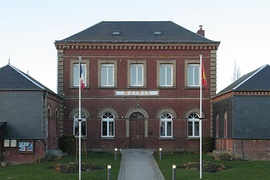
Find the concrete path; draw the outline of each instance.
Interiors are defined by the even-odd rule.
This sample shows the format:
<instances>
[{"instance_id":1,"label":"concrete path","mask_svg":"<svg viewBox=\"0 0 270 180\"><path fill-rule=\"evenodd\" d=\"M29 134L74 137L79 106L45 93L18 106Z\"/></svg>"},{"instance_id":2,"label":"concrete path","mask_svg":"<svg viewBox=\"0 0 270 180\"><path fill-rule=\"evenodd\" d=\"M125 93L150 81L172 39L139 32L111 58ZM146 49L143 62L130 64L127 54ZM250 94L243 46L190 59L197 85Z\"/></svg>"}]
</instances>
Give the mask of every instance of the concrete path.
<instances>
[{"instance_id":1,"label":"concrete path","mask_svg":"<svg viewBox=\"0 0 270 180\"><path fill-rule=\"evenodd\" d=\"M118 180L164 180L164 178L157 164L152 155L153 155L153 151L151 150L139 149L126 149L121 151L122 155L122 157L120 169L118 177Z\"/></svg>"}]
</instances>

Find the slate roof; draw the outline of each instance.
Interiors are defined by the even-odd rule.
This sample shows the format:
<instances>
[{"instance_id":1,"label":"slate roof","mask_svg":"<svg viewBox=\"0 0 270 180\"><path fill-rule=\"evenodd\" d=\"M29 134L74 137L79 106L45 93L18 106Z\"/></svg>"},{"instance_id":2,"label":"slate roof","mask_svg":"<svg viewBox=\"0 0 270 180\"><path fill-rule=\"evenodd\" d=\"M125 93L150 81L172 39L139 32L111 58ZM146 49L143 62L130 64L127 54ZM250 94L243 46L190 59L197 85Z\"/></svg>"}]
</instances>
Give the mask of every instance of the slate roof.
<instances>
[{"instance_id":1,"label":"slate roof","mask_svg":"<svg viewBox=\"0 0 270 180\"><path fill-rule=\"evenodd\" d=\"M5 126L6 122L0 122L0 128L3 128L1 127ZM1 130L2 129L0 129L0 130Z\"/></svg>"},{"instance_id":2,"label":"slate roof","mask_svg":"<svg viewBox=\"0 0 270 180\"><path fill-rule=\"evenodd\" d=\"M103 43L203 43L218 44L220 43L208 39L202 36L192 32L170 21L103 21L82 31L69 37L59 41L56 41L56 45L58 43L98 43L96 42Z\"/></svg>"},{"instance_id":3,"label":"slate roof","mask_svg":"<svg viewBox=\"0 0 270 180\"><path fill-rule=\"evenodd\" d=\"M41 90L48 91L54 94L56 94L48 88L43 85L37 81L27 74L26 74L13 66L9 64L1 68L0 69L0 90Z\"/></svg>"},{"instance_id":4,"label":"slate roof","mask_svg":"<svg viewBox=\"0 0 270 180\"><path fill-rule=\"evenodd\" d=\"M244 75L240 78L218 93L215 97L217 97L230 92L239 91L270 91L270 66L266 64L266 65L263 66L251 72Z\"/></svg>"}]
</instances>

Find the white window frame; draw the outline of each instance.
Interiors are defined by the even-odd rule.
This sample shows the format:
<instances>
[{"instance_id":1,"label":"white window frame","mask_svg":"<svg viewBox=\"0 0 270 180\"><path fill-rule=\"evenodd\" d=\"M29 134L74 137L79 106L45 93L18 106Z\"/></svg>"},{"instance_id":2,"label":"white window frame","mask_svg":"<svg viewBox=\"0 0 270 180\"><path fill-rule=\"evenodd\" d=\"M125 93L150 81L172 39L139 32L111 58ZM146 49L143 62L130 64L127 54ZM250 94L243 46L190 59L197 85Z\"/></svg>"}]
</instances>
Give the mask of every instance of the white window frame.
<instances>
[{"instance_id":1,"label":"white window frame","mask_svg":"<svg viewBox=\"0 0 270 180\"><path fill-rule=\"evenodd\" d=\"M199 87L199 71L200 65L196 63L189 63L187 67L187 85L190 87Z\"/></svg>"},{"instance_id":2,"label":"white window frame","mask_svg":"<svg viewBox=\"0 0 270 180\"><path fill-rule=\"evenodd\" d=\"M189 137L193 137L198 138L200 133L199 130L199 115L196 113L191 113L188 117L187 132L187 136ZM189 128L191 124L191 131L192 131L190 134L190 130Z\"/></svg>"},{"instance_id":3,"label":"white window frame","mask_svg":"<svg viewBox=\"0 0 270 180\"><path fill-rule=\"evenodd\" d=\"M168 113L163 113L160 118L160 137L163 138L172 138L173 136L173 122L172 115ZM169 136L168 133L169 133L168 130L169 127L168 126L169 122L171 125L170 130L171 134ZM163 125L164 123L164 127Z\"/></svg>"},{"instance_id":4,"label":"white window frame","mask_svg":"<svg viewBox=\"0 0 270 180\"><path fill-rule=\"evenodd\" d=\"M173 85L173 64L162 64L161 62L160 67L159 75L160 79L159 80L161 88L162 87L172 87ZM162 72L162 68L164 68L164 74L162 74L163 70ZM169 68L171 72L169 73L168 74L168 70ZM162 82L162 78L164 77L164 82Z\"/></svg>"},{"instance_id":5,"label":"white window frame","mask_svg":"<svg viewBox=\"0 0 270 180\"><path fill-rule=\"evenodd\" d=\"M79 87L79 70L80 68L78 63L74 63L73 66L73 82L72 80L73 87ZM87 86L87 75L86 77L87 73L87 67L86 69L87 65L85 64L81 64L83 73L82 72L85 86Z\"/></svg>"},{"instance_id":6,"label":"white window frame","mask_svg":"<svg viewBox=\"0 0 270 180\"><path fill-rule=\"evenodd\" d=\"M101 86L104 87L113 87L114 85L114 64L101 64ZM106 83L103 84L103 83L102 79L105 78ZM106 74L103 74L103 67L106 71ZM110 68L112 68L112 72L109 71ZM112 82L110 82L110 79L112 79Z\"/></svg>"},{"instance_id":7,"label":"white window frame","mask_svg":"<svg viewBox=\"0 0 270 180\"><path fill-rule=\"evenodd\" d=\"M130 86L135 87L140 87L144 86L144 65L142 64L130 64ZM135 81L133 80L134 78L134 74L131 73L135 72ZM141 70L141 74L140 72Z\"/></svg>"},{"instance_id":8,"label":"white window frame","mask_svg":"<svg viewBox=\"0 0 270 180\"><path fill-rule=\"evenodd\" d=\"M107 112L102 115L101 126L101 137L106 138L113 138L115 135L115 122L113 114L109 112ZM103 130L104 130L104 124L106 124L106 135ZM110 127L111 123L113 127L111 129ZM112 130L112 134L111 132L110 130Z\"/></svg>"},{"instance_id":9,"label":"white window frame","mask_svg":"<svg viewBox=\"0 0 270 180\"><path fill-rule=\"evenodd\" d=\"M77 112L74 116L73 121L73 134L75 137L79 137L79 135L75 134L79 131L79 116ZM81 126L82 130L81 128L82 135L81 135L82 137L86 137L87 135L87 124L86 117L83 113L81 116Z\"/></svg>"}]
</instances>

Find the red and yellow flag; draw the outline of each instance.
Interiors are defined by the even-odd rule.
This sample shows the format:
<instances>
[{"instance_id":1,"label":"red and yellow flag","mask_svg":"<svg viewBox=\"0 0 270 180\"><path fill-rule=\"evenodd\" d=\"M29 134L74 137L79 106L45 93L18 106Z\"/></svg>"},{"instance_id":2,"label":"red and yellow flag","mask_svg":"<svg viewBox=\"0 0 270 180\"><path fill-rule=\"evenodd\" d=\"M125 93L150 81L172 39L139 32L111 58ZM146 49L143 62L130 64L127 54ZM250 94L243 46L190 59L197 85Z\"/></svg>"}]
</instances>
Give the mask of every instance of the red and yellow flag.
<instances>
[{"instance_id":1,"label":"red and yellow flag","mask_svg":"<svg viewBox=\"0 0 270 180\"><path fill-rule=\"evenodd\" d=\"M202 60L202 84L206 89L207 87L207 81L206 77L204 64L204 60Z\"/></svg>"}]
</instances>

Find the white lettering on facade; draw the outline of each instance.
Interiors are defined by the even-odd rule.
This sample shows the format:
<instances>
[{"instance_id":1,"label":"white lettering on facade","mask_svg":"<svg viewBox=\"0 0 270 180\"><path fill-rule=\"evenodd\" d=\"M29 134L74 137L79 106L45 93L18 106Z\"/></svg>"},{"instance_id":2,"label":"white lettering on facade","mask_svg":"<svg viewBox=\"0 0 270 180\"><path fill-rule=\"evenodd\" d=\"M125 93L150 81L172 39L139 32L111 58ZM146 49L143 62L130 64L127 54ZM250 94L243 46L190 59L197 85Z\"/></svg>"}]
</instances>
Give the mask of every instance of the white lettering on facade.
<instances>
[{"instance_id":1,"label":"white lettering on facade","mask_svg":"<svg viewBox=\"0 0 270 180\"><path fill-rule=\"evenodd\" d=\"M116 90L115 95L120 96L155 96L159 95L159 91L117 91Z\"/></svg>"}]
</instances>

